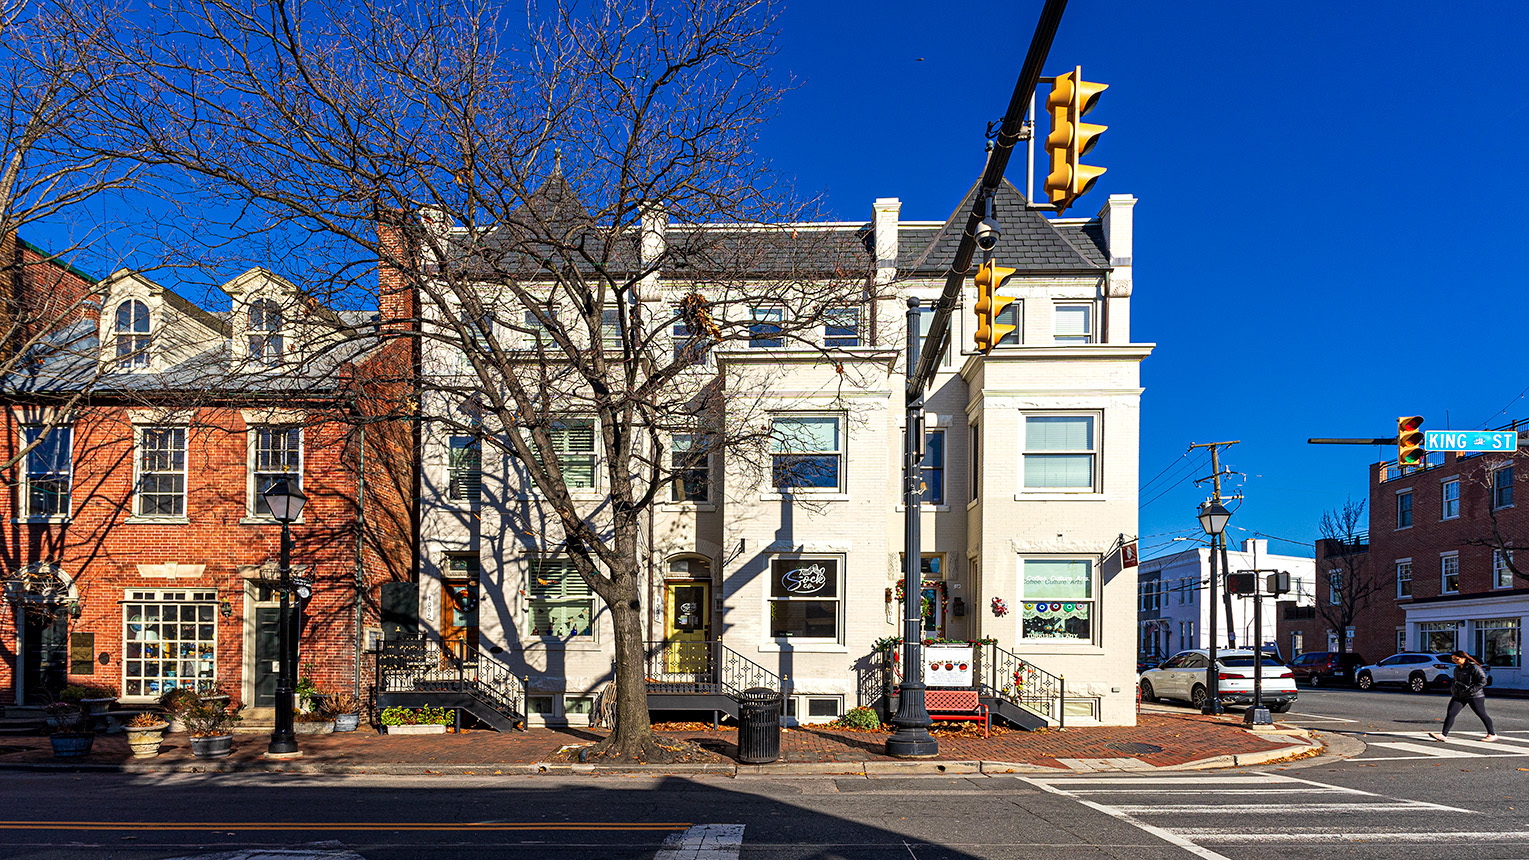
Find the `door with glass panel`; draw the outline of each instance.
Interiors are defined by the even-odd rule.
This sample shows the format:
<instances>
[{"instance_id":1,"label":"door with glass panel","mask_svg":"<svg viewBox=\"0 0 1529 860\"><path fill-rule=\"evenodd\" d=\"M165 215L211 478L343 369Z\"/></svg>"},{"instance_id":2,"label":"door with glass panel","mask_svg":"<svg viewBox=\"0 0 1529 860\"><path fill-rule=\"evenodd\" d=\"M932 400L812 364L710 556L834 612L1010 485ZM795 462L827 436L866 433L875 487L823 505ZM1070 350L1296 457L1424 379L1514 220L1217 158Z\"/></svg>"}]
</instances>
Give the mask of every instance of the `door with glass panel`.
<instances>
[{"instance_id":1,"label":"door with glass panel","mask_svg":"<svg viewBox=\"0 0 1529 860\"><path fill-rule=\"evenodd\" d=\"M672 581L666 583L665 616L665 637L667 657L667 671L688 674L701 674L707 672L709 664L710 614L710 582Z\"/></svg>"}]
</instances>

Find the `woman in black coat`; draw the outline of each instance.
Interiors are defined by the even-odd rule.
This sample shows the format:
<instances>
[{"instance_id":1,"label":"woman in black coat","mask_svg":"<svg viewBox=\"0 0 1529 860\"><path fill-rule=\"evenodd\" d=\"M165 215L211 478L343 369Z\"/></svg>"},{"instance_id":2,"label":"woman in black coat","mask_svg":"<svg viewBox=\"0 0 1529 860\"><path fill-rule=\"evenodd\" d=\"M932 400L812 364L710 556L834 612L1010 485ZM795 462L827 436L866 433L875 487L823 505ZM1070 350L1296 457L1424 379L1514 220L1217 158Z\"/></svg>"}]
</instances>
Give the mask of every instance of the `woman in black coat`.
<instances>
[{"instance_id":1,"label":"woman in black coat","mask_svg":"<svg viewBox=\"0 0 1529 860\"><path fill-rule=\"evenodd\" d=\"M1457 650L1449 657L1456 666L1451 687L1451 695L1441 733L1429 733L1437 741L1446 741L1460 710L1467 706L1482 720L1488 734L1482 739L1489 742L1498 740L1492 721L1485 708L1485 691L1487 676L1480 663L1463 650Z\"/></svg>"}]
</instances>

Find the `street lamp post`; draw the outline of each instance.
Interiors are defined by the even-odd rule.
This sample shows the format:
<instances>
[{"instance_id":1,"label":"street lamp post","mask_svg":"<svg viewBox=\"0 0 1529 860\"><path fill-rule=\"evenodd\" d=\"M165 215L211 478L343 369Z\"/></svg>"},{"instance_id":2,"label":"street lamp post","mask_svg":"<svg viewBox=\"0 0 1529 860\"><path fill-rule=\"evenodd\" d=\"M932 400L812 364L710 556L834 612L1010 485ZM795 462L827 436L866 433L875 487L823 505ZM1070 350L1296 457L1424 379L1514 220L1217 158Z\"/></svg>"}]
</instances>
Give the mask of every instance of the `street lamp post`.
<instances>
[{"instance_id":1,"label":"street lamp post","mask_svg":"<svg viewBox=\"0 0 1529 860\"><path fill-rule=\"evenodd\" d=\"M275 720L266 755L288 757L301 754L294 737L294 679L296 672L296 639L291 627L290 596L291 587L291 546L290 523L300 516L307 497L296 487L289 484L286 478L279 478L261 494L271 513L281 525L281 538L279 562L280 586L280 604L278 628L279 667L275 696Z\"/></svg>"},{"instance_id":2,"label":"street lamp post","mask_svg":"<svg viewBox=\"0 0 1529 860\"><path fill-rule=\"evenodd\" d=\"M1217 550L1219 540L1231 514L1219 501L1213 500L1203 505L1197 517L1203 529L1211 538L1210 563L1210 577L1207 606L1209 614L1208 662L1205 683L1207 694L1202 710L1204 714L1221 714L1216 643L1217 630L1216 619L1216 605L1218 593Z\"/></svg>"}]
</instances>

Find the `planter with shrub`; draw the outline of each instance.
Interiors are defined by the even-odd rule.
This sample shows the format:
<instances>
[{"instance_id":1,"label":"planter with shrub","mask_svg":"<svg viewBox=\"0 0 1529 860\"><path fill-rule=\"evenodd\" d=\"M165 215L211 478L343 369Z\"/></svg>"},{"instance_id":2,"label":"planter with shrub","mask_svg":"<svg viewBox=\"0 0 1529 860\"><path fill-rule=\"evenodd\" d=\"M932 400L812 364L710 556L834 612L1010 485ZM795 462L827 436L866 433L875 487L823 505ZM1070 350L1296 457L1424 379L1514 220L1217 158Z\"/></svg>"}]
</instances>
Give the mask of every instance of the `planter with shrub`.
<instances>
[{"instance_id":1,"label":"planter with shrub","mask_svg":"<svg viewBox=\"0 0 1529 860\"><path fill-rule=\"evenodd\" d=\"M191 737L192 752L195 756L205 758L225 757L233 751L232 727L242 720L240 713L243 705L229 706L217 701L204 701L193 692L191 702L183 711L182 718Z\"/></svg>"},{"instance_id":2,"label":"planter with shrub","mask_svg":"<svg viewBox=\"0 0 1529 860\"><path fill-rule=\"evenodd\" d=\"M94 733L83 729L84 713L77 704L56 701L45 706L44 711L52 730L50 740L55 758L69 758L86 756L90 751L95 737Z\"/></svg>"},{"instance_id":3,"label":"planter with shrub","mask_svg":"<svg viewBox=\"0 0 1529 860\"><path fill-rule=\"evenodd\" d=\"M454 724L454 711L448 708L436 708L428 705L419 708L389 707L382 712L379 719L387 734L430 734L445 733L447 726Z\"/></svg>"},{"instance_id":4,"label":"planter with shrub","mask_svg":"<svg viewBox=\"0 0 1529 860\"><path fill-rule=\"evenodd\" d=\"M349 732L354 731L359 727L360 709L360 701L355 695L348 693L330 693L325 698L327 706L335 721L335 732Z\"/></svg>"},{"instance_id":5,"label":"planter with shrub","mask_svg":"<svg viewBox=\"0 0 1529 860\"><path fill-rule=\"evenodd\" d=\"M136 757L153 757L158 755L163 739L163 733L169 724L157 715L146 713L142 713L130 720L125 727L132 754Z\"/></svg>"}]
</instances>

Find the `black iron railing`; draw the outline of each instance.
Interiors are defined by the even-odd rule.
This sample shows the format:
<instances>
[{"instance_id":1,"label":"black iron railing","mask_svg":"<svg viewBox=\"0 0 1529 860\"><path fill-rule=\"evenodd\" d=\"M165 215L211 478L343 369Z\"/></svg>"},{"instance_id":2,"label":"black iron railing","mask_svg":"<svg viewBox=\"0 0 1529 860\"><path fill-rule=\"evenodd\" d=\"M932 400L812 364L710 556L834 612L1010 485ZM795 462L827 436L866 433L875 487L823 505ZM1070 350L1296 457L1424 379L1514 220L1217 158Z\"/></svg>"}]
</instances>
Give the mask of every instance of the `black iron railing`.
<instances>
[{"instance_id":1,"label":"black iron railing","mask_svg":"<svg viewBox=\"0 0 1529 860\"><path fill-rule=\"evenodd\" d=\"M979 644L974 652L975 666L974 677L982 694L1004 699L1056 722L1058 728L1065 728L1065 678L1046 671L989 641Z\"/></svg>"},{"instance_id":2,"label":"black iron railing","mask_svg":"<svg viewBox=\"0 0 1529 860\"><path fill-rule=\"evenodd\" d=\"M646 642L645 669L649 693L672 693L722 694L735 698L745 690L756 686L784 693L782 678L719 642Z\"/></svg>"},{"instance_id":3,"label":"black iron railing","mask_svg":"<svg viewBox=\"0 0 1529 860\"><path fill-rule=\"evenodd\" d=\"M467 694L517 722L524 723L527 710L525 683L503 664L464 642L442 643L425 637L391 639L384 642L377 660L376 693L434 692Z\"/></svg>"}]
</instances>

